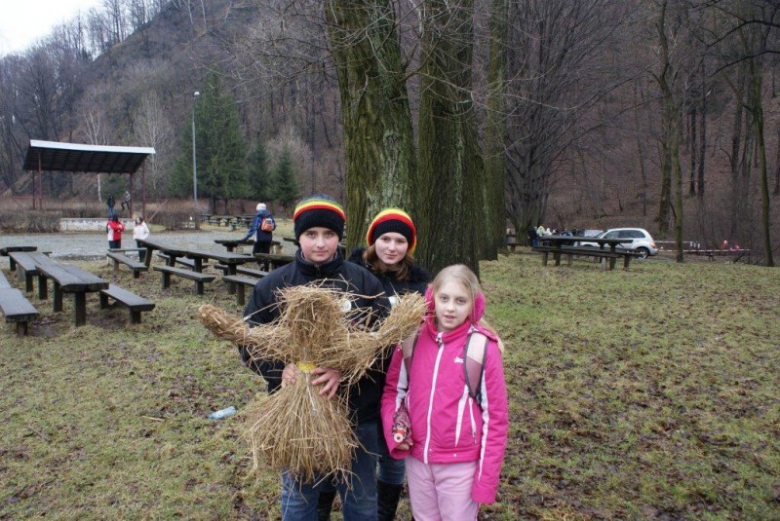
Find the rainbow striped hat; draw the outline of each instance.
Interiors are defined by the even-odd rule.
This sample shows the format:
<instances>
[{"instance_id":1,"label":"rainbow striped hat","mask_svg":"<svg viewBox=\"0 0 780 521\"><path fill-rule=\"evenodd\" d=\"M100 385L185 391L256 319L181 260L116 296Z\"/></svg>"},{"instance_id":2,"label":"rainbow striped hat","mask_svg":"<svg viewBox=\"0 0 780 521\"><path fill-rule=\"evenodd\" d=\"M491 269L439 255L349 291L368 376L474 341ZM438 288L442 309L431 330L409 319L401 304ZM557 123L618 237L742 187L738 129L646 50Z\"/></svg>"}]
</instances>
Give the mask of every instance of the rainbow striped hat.
<instances>
[{"instance_id":1,"label":"rainbow striped hat","mask_svg":"<svg viewBox=\"0 0 780 521\"><path fill-rule=\"evenodd\" d=\"M310 228L317 227L322 227L327 228L336 232L340 240L343 236L346 217L342 206L337 203L335 199L325 194L318 194L304 199L299 202L295 209L293 217L295 238L298 239L303 232Z\"/></svg>"},{"instance_id":2,"label":"rainbow striped hat","mask_svg":"<svg viewBox=\"0 0 780 521\"><path fill-rule=\"evenodd\" d=\"M391 232L399 233L407 239L409 246L408 251L411 255L415 249L417 244L416 239L417 233L416 228L410 216L404 211L398 208L388 208L381 211L372 221L369 226L366 237L367 244L370 246L374 244L377 238L386 233Z\"/></svg>"}]
</instances>

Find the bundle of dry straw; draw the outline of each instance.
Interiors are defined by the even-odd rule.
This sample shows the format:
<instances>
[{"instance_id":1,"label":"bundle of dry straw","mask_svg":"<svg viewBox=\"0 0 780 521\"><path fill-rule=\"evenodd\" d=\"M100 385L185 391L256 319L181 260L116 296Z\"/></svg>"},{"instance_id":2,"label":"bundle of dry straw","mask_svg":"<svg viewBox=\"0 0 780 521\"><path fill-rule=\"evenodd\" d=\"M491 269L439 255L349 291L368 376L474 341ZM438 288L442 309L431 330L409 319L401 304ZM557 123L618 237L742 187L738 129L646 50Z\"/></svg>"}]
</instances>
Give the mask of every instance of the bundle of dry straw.
<instances>
[{"instance_id":1,"label":"bundle of dry straw","mask_svg":"<svg viewBox=\"0 0 780 521\"><path fill-rule=\"evenodd\" d=\"M217 336L247 347L253 359L278 361L297 364L304 374L294 383L269 396L263 396L248 407L245 415L250 423L246 433L253 456L254 468L263 460L274 470L286 469L301 481L307 482L318 476L324 478L335 474L348 472L352 452L358 445L349 421L346 403L346 393L342 392L333 400L322 397L310 383L313 377L310 373L314 367L332 368L341 372L343 386L348 387L357 382L384 352L386 348L397 344L417 331L426 308L424 299L415 293L401 297L388 316L374 332L364 326L372 321L369 312L354 309L350 302L356 298L337 289L308 285L282 289L277 298L281 311L280 318L273 323L249 328L242 319L231 316L222 309L207 305L200 307L200 321Z\"/></svg>"}]
</instances>

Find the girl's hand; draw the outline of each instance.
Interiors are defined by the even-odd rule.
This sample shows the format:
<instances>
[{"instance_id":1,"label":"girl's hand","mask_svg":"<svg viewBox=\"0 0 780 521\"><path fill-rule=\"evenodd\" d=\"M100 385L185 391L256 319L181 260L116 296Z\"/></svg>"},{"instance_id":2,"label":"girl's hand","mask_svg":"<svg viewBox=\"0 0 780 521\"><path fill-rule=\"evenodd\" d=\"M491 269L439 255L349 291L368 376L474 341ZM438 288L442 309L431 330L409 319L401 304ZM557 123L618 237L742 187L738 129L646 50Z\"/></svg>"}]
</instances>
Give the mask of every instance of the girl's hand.
<instances>
[{"instance_id":1,"label":"girl's hand","mask_svg":"<svg viewBox=\"0 0 780 521\"><path fill-rule=\"evenodd\" d=\"M312 381L312 385L323 385L319 392L319 395L326 395L330 400L334 397L338 389L341 377L340 372L336 370L327 368L317 368L312 371L312 375L320 375Z\"/></svg>"},{"instance_id":2,"label":"girl's hand","mask_svg":"<svg viewBox=\"0 0 780 521\"><path fill-rule=\"evenodd\" d=\"M281 385L282 389L288 385L293 385L296 381L298 376L301 372L297 365L292 363L286 365L282 373L282 378Z\"/></svg>"},{"instance_id":3,"label":"girl's hand","mask_svg":"<svg viewBox=\"0 0 780 521\"><path fill-rule=\"evenodd\" d=\"M398 445L397 444L397 449L402 451L406 451L410 450L413 445L413 441L410 439L408 439L403 442Z\"/></svg>"}]
</instances>

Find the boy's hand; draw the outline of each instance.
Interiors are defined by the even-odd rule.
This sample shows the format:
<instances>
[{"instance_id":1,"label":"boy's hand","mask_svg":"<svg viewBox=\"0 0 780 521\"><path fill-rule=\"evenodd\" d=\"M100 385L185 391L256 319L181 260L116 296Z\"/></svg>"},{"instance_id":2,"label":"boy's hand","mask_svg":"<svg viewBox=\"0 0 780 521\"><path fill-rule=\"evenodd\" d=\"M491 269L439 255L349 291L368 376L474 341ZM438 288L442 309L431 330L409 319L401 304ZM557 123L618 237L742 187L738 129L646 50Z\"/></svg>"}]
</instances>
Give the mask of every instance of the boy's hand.
<instances>
[{"instance_id":1,"label":"boy's hand","mask_svg":"<svg viewBox=\"0 0 780 521\"><path fill-rule=\"evenodd\" d=\"M320 375L312 381L312 385L323 385L319 392L319 395L326 395L330 400L334 397L338 389L341 377L341 375L339 371L327 368L317 368L312 371L312 375Z\"/></svg>"},{"instance_id":2,"label":"boy's hand","mask_svg":"<svg viewBox=\"0 0 780 521\"><path fill-rule=\"evenodd\" d=\"M291 363L286 365L282 373L282 378L281 385L282 389L288 385L292 385L296 382L297 378L301 371L295 363Z\"/></svg>"}]
</instances>

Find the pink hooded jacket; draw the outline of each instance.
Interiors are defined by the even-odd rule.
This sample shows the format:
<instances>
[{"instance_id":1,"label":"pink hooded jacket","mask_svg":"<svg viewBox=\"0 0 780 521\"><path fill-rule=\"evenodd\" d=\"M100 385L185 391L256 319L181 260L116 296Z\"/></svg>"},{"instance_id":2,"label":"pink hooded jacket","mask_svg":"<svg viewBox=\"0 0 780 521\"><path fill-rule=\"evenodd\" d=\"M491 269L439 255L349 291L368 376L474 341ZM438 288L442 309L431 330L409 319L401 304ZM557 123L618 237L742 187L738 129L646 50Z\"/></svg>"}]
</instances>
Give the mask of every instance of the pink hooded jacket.
<instances>
[{"instance_id":1,"label":"pink hooded jacket","mask_svg":"<svg viewBox=\"0 0 780 521\"><path fill-rule=\"evenodd\" d=\"M386 441L392 457L400 460L410 454L426 464L478 461L472 489L472 500L479 503L494 503L506 446L508 427L508 403L501 354L494 334L467 322L447 333L438 333L430 317L422 327L414 351L409 375L403 360L403 352L400 345L394 350L382 399L382 422ZM472 327L487 336L489 340L485 353L483 378L480 385L481 403L477 404L470 396L464 369L464 349ZM413 445L410 451L399 450L392 433L393 415L404 401L411 421L411 437Z\"/></svg>"}]
</instances>

